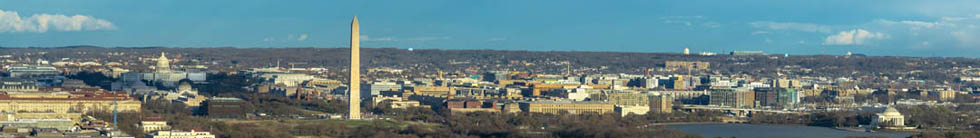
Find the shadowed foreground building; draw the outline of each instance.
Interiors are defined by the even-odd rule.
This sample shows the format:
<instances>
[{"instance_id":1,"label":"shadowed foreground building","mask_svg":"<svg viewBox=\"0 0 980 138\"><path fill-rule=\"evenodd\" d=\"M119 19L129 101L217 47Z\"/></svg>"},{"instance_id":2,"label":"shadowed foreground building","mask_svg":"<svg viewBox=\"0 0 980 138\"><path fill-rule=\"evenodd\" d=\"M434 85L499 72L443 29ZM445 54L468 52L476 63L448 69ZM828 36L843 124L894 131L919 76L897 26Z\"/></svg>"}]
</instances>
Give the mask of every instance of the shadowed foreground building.
<instances>
[{"instance_id":1,"label":"shadowed foreground building","mask_svg":"<svg viewBox=\"0 0 980 138\"><path fill-rule=\"evenodd\" d=\"M208 99L203 102L201 107L204 112L206 112L207 116L217 118L245 118L246 111L243 109L245 102L244 100L238 98L222 97L213 97Z\"/></svg>"}]
</instances>

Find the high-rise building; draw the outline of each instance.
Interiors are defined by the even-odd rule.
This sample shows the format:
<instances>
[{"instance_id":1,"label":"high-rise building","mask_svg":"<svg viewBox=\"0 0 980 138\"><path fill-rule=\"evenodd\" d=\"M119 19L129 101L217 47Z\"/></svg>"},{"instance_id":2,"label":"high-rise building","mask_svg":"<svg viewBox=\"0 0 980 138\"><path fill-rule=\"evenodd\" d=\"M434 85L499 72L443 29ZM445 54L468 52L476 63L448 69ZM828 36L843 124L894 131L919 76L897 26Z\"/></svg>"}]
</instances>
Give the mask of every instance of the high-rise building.
<instances>
[{"instance_id":1,"label":"high-rise building","mask_svg":"<svg viewBox=\"0 0 980 138\"><path fill-rule=\"evenodd\" d=\"M755 99L755 94L752 90L748 89L737 88L735 89L712 89L710 94L709 103L711 105L739 108L753 108Z\"/></svg>"},{"instance_id":2,"label":"high-rise building","mask_svg":"<svg viewBox=\"0 0 980 138\"><path fill-rule=\"evenodd\" d=\"M777 88L776 90L777 96L777 100L776 98L777 104L775 105L786 109L791 108L795 106L800 103L801 99L801 97L797 90L792 88Z\"/></svg>"},{"instance_id":3,"label":"high-rise building","mask_svg":"<svg viewBox=\"0 0 980 138\"><path fill-rule=\"evenodd\" d=\"M350 49L351 51L349 77L350 77L349 92L349 112L348 119L354 120L358 120L361 118L360 113L360 89L361 91L360 84L359 47L359 26L358 21L356 15L351 24L351 38L350 42L351 44Z\"/></svg>"},{"instance_id":4,"label":"high-rise building","mask_svg":"<svg viewBox=\"0 0 980 138\"><path fill-rule=\"evenodd\" d=\"M756 105L757 106L761 107L766 106L776 106L777 104L777 97L778 99L777 93L773 88L765 87L759 87L761 88L756 88L754 89Z\"/></svg>"},{"instance_id":5,"label":"high-rise building","mask_svg":"<svg viewBox=\"0 0 980 138\"><path fill-rule=\"evenodd\" d=\"M673 97L669 95L661 94L650 94L649 97L649 104L650 112L663 113L668 113L672 112L673 103Z\"/></svg>"}]
</instances>

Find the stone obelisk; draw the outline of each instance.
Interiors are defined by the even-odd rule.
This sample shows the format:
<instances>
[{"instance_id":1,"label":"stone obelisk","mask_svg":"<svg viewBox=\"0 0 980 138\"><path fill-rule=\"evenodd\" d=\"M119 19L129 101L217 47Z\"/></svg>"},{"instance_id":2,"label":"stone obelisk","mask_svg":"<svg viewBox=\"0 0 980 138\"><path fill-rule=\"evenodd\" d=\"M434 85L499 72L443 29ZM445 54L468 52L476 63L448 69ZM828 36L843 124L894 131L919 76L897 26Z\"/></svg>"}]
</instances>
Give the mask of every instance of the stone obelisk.
<instances>
[{"instance_id":1,"label":"stone obelisk","mask_svg":"<svg viewBox=\"0 0 980 138\"><path fill-rule=\"evenodd\" d=\"M359 26L358 21L355 15L351 24L351 31L350 49L351 51L350 64L349 97L349 114L348 119L353 120L357 120L361 119L360 110L361 97L360 96L360 85L359 46Z\"/></svg>"}]
</instances>

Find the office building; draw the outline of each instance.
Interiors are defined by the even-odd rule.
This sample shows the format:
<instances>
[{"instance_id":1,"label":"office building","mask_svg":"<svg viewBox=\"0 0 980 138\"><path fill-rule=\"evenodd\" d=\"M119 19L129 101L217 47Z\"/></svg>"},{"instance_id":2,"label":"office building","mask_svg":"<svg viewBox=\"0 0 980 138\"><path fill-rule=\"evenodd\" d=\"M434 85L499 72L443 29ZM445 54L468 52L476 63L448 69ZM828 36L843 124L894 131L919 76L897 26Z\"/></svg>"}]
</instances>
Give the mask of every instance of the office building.
<instances>
[{"instance_id":1,"label":"office building","mask_svg":"<svg viewBox=\"0 0 980 138\"><path fill-rule=\"evenodd\" d=\"M55 67L47 66L12 66L7 69L11 78L33 78L49 76L58 76L62 74L62 72L56 68Z\"/></svg>"},{"instance_id":2,"label":"office building","mask_svg":"<svg viewBox=\"0 0 980 138\"><path fill-rule=\"evenodd\" d=\"M559 101L534 101L532 102L523 102L519 103L520 108L525 112L534 113L558 114L563 113L575 114L588 113L594 113L603 114L605 113L614 112L615 108L613 104L602 102L581 102Z\"/></svg>"},{"instance_id":3,"label":"office building","mask_svg":"<svg viewBox=\"0 0 980 138\"><path fill-rule=\"evenodd\" d=\"M671 113L673 110L673 100L674 100L672 96L664 94L650 94L648 95L649 99L649 106L648 104L649 110L647 111L658 113Z\"/></svg>"},{"instance_id":4,"label":"office building","mask_svg":"<svg viewBox=\"0 0 980 138\"><path fill-rule=\"evenodd\" d=\"M119 112L139 112L141 109L141 102L131 97L124 92L116 91L108 91L97 88L74 88L52 87L40 87L29 91L0 91L0 112L36 112L73 113L84 113L90 111L103 111L108 112L117 107Z\"/></svg>"},{"instance_id":5,"label":"office building","mask_svg":"<svg viewBox=\"0 0 980 138\"><path fill-rule=\"evenodd\" d=\"M149 135L148 138L215 138L217 137L209 132L192 130L188 132L186 131L156 131L156 132Z\"/></svg>"},{"instance_id":6,"label":"office building","mask_svg":"<svg viewBox=\"0 0 980 138\"><path fill-rule=\"evenodd\" d=\"M748 89L740 88L735 89L712 89L710 94L709 103L711 105L726 107L741 108L751 108L754 106L755 96L754 92Z\"/></svg>"},{"instance_id":7,"label":"office building","mask_svg":"<svg viewBox=\"0 0 980 138\"><path fill-rule=\"evenodd\" d=\"M622 116L626 116L630 114L639 115L646 115L649 111L650 113L650 108L647 106L623 106L617 105L614 110Z\"/></svg>"}]
</instances>

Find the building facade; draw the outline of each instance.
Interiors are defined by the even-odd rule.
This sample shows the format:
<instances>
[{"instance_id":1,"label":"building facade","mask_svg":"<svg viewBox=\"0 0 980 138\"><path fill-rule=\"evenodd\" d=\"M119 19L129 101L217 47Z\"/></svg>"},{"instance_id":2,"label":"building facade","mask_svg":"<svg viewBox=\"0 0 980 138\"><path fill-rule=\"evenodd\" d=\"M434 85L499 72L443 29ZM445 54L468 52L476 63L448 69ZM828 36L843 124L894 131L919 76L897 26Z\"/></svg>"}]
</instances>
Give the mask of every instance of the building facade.
<instances>
[{"instance_id":1,"label":"building facade","mask_svg":"<svg viewBox=\"0 0 980 138\"><path fill-rule=\"evenodd\" d=\"M602 114L612 112L614 112L615 108L613 104L601 102L578 102L556 101L537 101L535 102L523 102L519 103L521 110L531 113L540 113L553 114L568 113L572 114L591 113L595 113Z\"/></svg>"}]
</instances>

